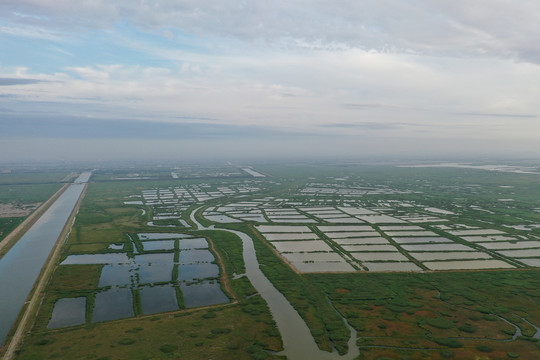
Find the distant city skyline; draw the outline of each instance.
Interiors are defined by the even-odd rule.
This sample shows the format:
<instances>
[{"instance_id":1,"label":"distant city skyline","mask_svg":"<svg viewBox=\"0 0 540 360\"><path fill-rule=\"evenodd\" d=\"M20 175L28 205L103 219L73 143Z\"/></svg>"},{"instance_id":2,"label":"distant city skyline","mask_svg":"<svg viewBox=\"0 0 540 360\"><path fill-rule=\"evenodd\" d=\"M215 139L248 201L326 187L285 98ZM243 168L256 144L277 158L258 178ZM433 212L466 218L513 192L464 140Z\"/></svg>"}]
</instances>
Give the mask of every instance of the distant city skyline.
<instances>
[{"instance_id":1,"label":"distant city skyline","mask_svg":"<svg viewBox=\"0 0 540 360\"><path fill-rule=\"evenodd\" d=\"M540 130L540 41L540 4L527 1L371 1L293 1L269 3L265 1L113 1L72 2L65 0L3 0L0 9L0 161L29 161L155 158L177 159L244 157L263 158L305 156L389 156L511 156L540 156L538 141Z\"/></svg>"}]
</instances>

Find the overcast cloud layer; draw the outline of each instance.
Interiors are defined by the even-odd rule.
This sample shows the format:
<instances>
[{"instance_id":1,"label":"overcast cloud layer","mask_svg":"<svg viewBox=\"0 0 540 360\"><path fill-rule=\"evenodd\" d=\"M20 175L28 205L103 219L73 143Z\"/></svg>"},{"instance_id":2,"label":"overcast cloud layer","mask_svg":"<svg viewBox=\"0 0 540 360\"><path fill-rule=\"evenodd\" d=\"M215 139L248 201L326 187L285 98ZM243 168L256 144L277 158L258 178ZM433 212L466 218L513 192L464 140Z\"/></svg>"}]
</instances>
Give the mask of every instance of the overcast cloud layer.
<instances>
[{"instance_id":1,"label":"overcast cloud layer","mask_svg":"<svg viewBox=\"0 0 540 360\"><path fill-rule=\"evenodd\" d=\"M353 156L392 155L471 155L502 154L539 156L540 124L540 4L536 1L475 0L431 1L259 1L138 1L2 0L0 8L0 160L75 158L83 159L136 156L178 158L198 155L210 158L250 154L254 156L319 155ZM82 145L73 150L74 142Z\"/></svg>"}]
</instances>

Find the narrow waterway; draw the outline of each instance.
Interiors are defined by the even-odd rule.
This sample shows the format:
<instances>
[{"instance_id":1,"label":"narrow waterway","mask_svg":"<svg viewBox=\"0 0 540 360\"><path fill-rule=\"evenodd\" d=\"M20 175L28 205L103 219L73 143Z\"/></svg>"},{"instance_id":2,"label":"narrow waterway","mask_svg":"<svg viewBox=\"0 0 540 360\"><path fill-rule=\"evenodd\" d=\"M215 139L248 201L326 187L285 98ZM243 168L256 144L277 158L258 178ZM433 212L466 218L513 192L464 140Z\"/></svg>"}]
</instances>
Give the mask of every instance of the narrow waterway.
<instances>
[{"instance_id":1,"label":"narrow waterway","mask_svg":"<svg viewBox=\"0 0 540 360\"><path fill-rule=\"evenodd\" d=\"M67 188L64 192L43 214L34 224L17 242L0 261L0 344L3 344L26 300L49 255L61 233L86 184L80 180L87 181L90 173L83 173L75 182Z\"/></svg>"},{"instance_id":2,"label":"narrow waterway","mask_svg":"<svg viewBox=\"0 0 540 360\"><path fill-rule=\"evenodd\" d=\"M272 284L260 270L252 238L243 232L221 228L217 229L212 227L206 228L195 220L194 215L197 209L191 213L191 219L197 226L200 230L214 230L230 232L238 236L242 240L243 246L243 254L246 270L246 274L252 284L261 296L267 303L282 337L284 349L279 355L285 355L290 360L299 360L308 359L312 360L351 359L355 358L360 353L356 344L356 331L351 328L351 338L349 341L349 352L345 355L340 357L336 352L331 353L320 350L312 336L307 325L298 313L288 301Z\"/></svg>"}]
</instances>

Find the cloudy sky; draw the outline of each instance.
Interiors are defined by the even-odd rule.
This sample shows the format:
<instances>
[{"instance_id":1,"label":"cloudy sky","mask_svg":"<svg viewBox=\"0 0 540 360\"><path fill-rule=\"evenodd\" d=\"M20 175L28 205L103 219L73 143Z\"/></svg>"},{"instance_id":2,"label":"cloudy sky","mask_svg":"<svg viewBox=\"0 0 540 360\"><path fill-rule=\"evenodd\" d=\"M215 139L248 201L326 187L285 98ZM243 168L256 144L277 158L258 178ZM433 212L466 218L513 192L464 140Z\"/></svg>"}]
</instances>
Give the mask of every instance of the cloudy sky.
<instances>
[{"instance_id":1,"label":"cloudy sky","mask_svg":"<svg viewBox=\"0 0 540 360\"><path fill-rule=\"evenodd\" d=\"M532 0L345 0L341 1L303 0L276 1L258 0L232 1L146 0L0 0L0 161L19 160L162 158L172 159L245 157L342 156L359 157L382 156L540 156L540 2Z\"/></svg>"}]
</instances>

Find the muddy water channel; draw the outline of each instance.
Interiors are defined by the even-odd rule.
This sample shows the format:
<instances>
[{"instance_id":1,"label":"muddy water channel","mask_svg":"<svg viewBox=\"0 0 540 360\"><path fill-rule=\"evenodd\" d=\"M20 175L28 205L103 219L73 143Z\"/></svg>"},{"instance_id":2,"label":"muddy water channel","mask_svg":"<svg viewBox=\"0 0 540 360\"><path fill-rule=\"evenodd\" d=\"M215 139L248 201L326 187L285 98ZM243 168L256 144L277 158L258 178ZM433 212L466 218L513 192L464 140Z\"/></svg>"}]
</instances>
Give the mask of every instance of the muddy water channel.
<instances>
[{"instance_id":1,"label":"muddy water channel","mask_svg":"<svg viewBox=\"0 0 540 360\"><path fill-rule=\"evenodd\" d=\"M191 216L192 221L202 230L213 230L226 231L237 235L242 240L243 246L243 254L246 270L246 275L255 288L268 305L282 337L284 349L279 355L285 355L289 360L306 359L314 360L339 359L352 359L359 355L359 350L356 344L356 332L350 325L351 337L349 341L349 352L345 355L341 357L336 352L330 353L319 349L306 324L298 313L288 301L272 284L265 276L260 269L256 255L252 238L246 234L241 232L227 229L205 228L195 220L194 213L199 209L195 209Z\"/></svg>"},{"instance_id":2,"label":"muddy water channel","mask_svg":"<svg viewBox=\"0 0 540 360\"><path fill-rule=\"evenodd\" d=\"M85 186L83 183L77 183L68 187L64 192L20 239L0 261L0 345L4 342L37 278L62 230L63 229Z\"/></svg>"}]
</instances>

